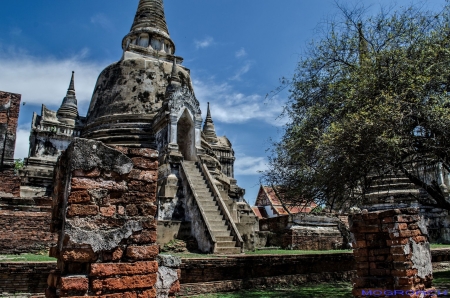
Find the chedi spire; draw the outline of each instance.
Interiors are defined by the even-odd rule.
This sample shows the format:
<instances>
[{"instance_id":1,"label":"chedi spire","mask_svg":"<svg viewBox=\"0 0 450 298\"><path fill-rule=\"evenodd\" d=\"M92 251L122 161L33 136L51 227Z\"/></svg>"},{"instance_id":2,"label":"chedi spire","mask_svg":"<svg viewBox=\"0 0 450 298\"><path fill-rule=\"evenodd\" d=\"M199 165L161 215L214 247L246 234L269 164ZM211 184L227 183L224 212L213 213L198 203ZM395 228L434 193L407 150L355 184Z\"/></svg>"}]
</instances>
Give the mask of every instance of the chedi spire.
<instances>
[{"instance_id":1,"label":"chedi spire","mask_svg":"<svg viewBox=\"0 0 450 298\"><path fill-rule=\"evenodd\" d=\"M209 102L208 101L207 114L203 128L203 132L208 142L212 142L214 143L218 141L213 121L211 115Z\"/></svg>"},{"instance_id":2,"label":"chedi spire","mask_svg":"<svg viewBox=\"0 0 450 298\"><path fill-rule=\"evenodd\" d=\"M130 44L138 46L138 47L147 48L160 52L164 52L168 54L174 54L175 50L175 45L171 39L169 33L165 17L163 0L140 0L134 20L129 34L124 37L122 44L123 51L126 51Z\"/></svg>"},{"instance_id":3,"label":"chedi spire","mask_svg":"<svg viewBox=\"0 0 450 298\"><path fill-rule=\"evenodd\" d=\"M76 98L74 82L74 71L72 71L71 81L70 82L69 87L61 105L57 112L57 116L60 118L67 119L76 119L78 116L77 100Z\"/></svg>"}]
</instances>

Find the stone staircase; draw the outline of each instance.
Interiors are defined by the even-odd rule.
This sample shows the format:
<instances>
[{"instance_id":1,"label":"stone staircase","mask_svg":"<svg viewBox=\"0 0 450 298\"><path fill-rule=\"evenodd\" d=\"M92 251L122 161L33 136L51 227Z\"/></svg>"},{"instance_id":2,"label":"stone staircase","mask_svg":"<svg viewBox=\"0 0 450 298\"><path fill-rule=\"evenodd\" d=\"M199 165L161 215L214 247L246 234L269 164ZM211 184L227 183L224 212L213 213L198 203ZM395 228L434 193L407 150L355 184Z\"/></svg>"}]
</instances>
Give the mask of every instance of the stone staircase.
<instances>
[{"instance_id":1,"label":"stone staircase","mask_svg":"<svg viewBox=\"0 0 450 298\"><path fill-rule=\"evenodd\" d=\"M215 253L222 254L238 254L241 252L241 248L236 246L236 241L233 240L234 238L231 233L231 229L224 219L224 215L222 213L214 196L210 190L203 174L199 168L196 162L188 161L184 161L183 166L186 172L193 185L193 190L197 195L199 207L203 210L208 224L216 241L216 248Z\"/></svg>"}]
</instances>

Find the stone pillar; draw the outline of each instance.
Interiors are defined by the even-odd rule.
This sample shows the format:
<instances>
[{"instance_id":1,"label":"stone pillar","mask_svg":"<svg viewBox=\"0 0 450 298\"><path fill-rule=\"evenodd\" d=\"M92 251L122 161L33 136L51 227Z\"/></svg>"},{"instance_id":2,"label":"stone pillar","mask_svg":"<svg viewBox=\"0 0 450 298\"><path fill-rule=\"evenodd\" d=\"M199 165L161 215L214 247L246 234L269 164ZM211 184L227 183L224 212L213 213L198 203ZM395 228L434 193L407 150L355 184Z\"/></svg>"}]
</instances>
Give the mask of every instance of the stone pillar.
<instances>
[{"instance_id":1,"label":"stone pillar","mask_svg":"<svg viewBox=\"0 0 450 298\"><path fill-rule=\"evenodd\" d=\"M46 297L70 297L79 296L92 297L129 298L160 297L157 292L158 268L157 256L160 248L156 244L156 197L158 162L158 153L150 149L128 148L111 148L97 141L76 138L59 159L57 164L54 185L52 223L52 230L59 233L58 245L50 250L50 255L58 258L57 269L49 275Z\"/></svg>"},{"instance_id":2,"label":"stone pillar","mask_svg":"<svg viewBox=\"0 0 450 298\"><path fill-rule=\"evenodd\" d=\"M357 277L354 281L353 296L358 297L437 297L431 285L432 281L432 271L430 247L427 238L427 233L425 225L421 221L416 208L406 208L372 212L365 212L351 216L350 221L351 231L354 235L354 253L357 265Z\"/></svg>"}]
</instances>

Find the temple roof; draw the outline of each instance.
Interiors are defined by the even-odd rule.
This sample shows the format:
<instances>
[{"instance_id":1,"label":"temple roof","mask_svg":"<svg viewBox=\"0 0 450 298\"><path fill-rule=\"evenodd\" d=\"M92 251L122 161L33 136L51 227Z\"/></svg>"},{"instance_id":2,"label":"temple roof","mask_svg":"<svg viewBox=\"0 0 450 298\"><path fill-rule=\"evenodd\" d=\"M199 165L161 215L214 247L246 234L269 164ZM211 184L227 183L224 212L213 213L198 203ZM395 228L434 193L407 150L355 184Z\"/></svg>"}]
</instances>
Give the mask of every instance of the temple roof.
<instances>
[{"instance_id":1,"label":"temple roof","mask_svg":"<svg viewBox=\"0 0 450 298\"><path fill-rule=\"evenodd\" d=\"M150 27L165 33L169 35L165 17L163 0L140 0L139 4L134 20L131 31L133 31L139 28L146 28Z\"/></svg>"},{"instance_id":2,"label":"temple roof","mask_svg":"<svg viewBox=\"0 0 450 298\"><path fill-rule=\"evenodd\" d=\"M207 141L211 143L217 143L218 141L217 135L216 134L214 124L211 115L209 102L208 101L207 114L203 128L203 131L205 135Z\"/></svg>"}]
</instances>

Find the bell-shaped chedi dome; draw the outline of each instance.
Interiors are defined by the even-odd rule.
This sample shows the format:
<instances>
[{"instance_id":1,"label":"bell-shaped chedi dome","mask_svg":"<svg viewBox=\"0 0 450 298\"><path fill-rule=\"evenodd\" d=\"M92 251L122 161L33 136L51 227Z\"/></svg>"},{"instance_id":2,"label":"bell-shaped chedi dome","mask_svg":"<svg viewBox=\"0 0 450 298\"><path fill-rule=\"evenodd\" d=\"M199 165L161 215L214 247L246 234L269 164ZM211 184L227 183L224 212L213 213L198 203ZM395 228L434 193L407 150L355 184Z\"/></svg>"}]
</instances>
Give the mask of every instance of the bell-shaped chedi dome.
<instances>
[{"instance_id":1,"label":"bell-shaped chedi dome","mask_svg":"<svg viewBox=\"0 0 450 298\"><path fill-rule=\"evenodd\" d=\"M185 85L192 89L189 70L180 65L182 58L174 56L175 46L169 35L165 18L163 0L140 0L134 21L129 34L124 37L122 44L124 52L121 60L112 64L102 71L98 79L93 94L87 116L87 124L82 134L83 138L96 139L110 145L133 146L155 148L155 137L152 127L152 123L155 116L162 107L166 92L172 77L172 71L175 66L180 84Z\"/></svg>"}]
</instances>

